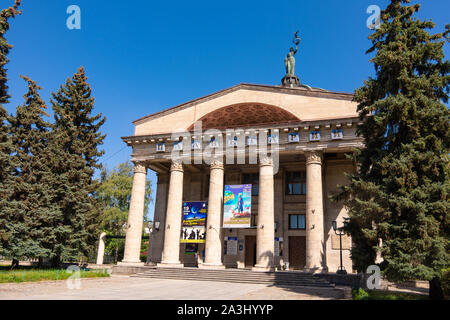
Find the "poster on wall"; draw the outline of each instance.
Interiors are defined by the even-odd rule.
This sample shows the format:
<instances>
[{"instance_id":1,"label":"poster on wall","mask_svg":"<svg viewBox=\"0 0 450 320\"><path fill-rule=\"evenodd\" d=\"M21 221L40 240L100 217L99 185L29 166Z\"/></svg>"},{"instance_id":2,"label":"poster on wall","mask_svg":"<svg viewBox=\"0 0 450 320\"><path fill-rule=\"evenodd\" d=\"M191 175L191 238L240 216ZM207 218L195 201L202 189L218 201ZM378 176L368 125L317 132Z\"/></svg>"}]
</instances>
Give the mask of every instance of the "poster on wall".
<instances>
[{"instance_id":1,"label":"poster on wall","mask_svg":"<svg viewBox=\"0 0 450 320\"><path fill-rule=\"evenodd\" d=\"M206 235L206 224L207 206L207 202L201 201L195 202L184 202L183 205L182 211L183 216L180 243L205 243Z\"/></svg>"},{"instance_id":2,"label":"poster on wall","mask_svg":"<svg viewBox=\"0 0 450 320\"><path fill-rule=\"evenodd\" d=\"M224 211L223 228L249 228L251 224L251 198L252 184L246 184L244 185L225 185L224 198Z\"/></svg>"},{"instance_id":3,"label":"poster on wall","mask_svg":"<svg viewBox=\"0 0 450 320\"><path fill-rule=\"evenodd\" d=\"M238 238L236 237L225 237L225 239L227 242L227 246L226 255L237 255L238 243Z\"/></svg>"}]
</instances>

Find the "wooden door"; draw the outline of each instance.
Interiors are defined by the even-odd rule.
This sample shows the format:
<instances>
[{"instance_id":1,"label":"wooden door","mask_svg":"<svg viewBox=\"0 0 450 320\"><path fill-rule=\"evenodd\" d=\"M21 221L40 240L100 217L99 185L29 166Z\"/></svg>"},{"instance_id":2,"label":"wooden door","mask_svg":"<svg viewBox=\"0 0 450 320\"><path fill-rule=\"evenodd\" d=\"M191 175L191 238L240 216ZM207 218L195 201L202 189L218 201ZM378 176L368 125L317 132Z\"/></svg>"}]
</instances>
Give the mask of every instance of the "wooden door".
<instances>
[{"instance_id":1,"label":"wooden door","mask_svg":"<svg viewBox=\"0 0 450 320\"><path fill-rule=\"evenodd\" d=\"M256 263L256 236L245 236L245 267L248 268L252 268Z\"/></svg>"},{"instance_id":2,"label":"wooden door","mask_svg":"<svg viewBox=\"0 0 450 320\"><path fill-rule=\"evenodd\" d=\"M303 269L306 264L306 237L302 236L289 236L289 269Z\"/></svg>"}]
</instances>

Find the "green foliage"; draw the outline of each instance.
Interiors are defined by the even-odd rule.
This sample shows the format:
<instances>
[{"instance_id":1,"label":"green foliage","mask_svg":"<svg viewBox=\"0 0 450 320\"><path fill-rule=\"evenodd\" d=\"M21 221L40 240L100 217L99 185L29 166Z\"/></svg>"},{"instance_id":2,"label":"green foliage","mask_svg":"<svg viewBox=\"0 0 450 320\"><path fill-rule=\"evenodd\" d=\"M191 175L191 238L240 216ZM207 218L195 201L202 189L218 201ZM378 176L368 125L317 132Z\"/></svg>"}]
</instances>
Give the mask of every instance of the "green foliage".
<instances>
[{"instance_id":1,"label":"green foliage","mask_svg":"<svg viewBox=\"0 0 450 320\"><path fill-rule=\"evenodd\" d=\"M369 298L369 294L364 290L361 288L355 288L353 289L352 290L352 296L353 300L367 300Z\"/></svg>"},{"instance_id":2,"label":"green foliage","mask_svg":"<svg viewBox=\"0 0 450 320\"><path fill-rule=\"evenodd\" d=\"M448 297L450 296L450 268L445 268L447 269L442 270L441 284L443 291L444 295Z\"/></svg>"},{"instance_id":3,"label":"green foliage","mask_svg":"<svg viewBox=\"0 0 450 320\"><path fill-rule=\"evenodd\" d=\"M133 182L134 168L131 162L125 162L120 164L112 170L103 169L101 173L100 185L96 193L96 197L101 203L103 207L99 217L99 232L104 231L109 235L125 235L127 221ZM119 239L113 239L107 241L105 251L120 260L118 256L118 252L123 244L123 240ZM152 195L151 180L146 181L146 189L144 201L144 212L148 212L148 206L152 199ZM144 215L144 227L148 220L146 215Z\"/></svg>"},{"instance_id":4,"label":"green foliage","mask_svg":"<svg viewBox=\"0 0 450 320\"><path fill-rule=\"evenodd\" d=\"M448 100L450 62L444 59L443 48L447 34L431 34L427 31L435 26L431 21L420 21L412 16L420 9L419 5L407 5L410 0L393 0L381 14L382 25L369 37L373 45L367 52L376 54L371 60L375 66L376 78L370 78L355 93L359 114L363 124L358 126L357 133L364 138L364 148L357 150L352 158L359 164L358 172L348 175L350 184L341 188L341 193L334 196L334 200L343 200L349 211L349 219L346 231L351 234L354 244L351 253L355 268L364 272L368 265L374 264L380 238L382 240L381 253L384 260L382 268L389 281L403 281L413 279L431 280L434 276L439 275L442 268L449 265L449 208L448 194L450 190L449 173L449 145L450 141L449 112L444 103Z\"/></svg>"},{"instance_id":5,"label":"green foliage","mask_svg":"<svg viewBox=\"0 0 450 320\"><path fill-rule=\"evenodd\" d=\"M360 288L358 289L352 289L352 296L353 300L426 300L429 298L423 295L392 291L374 290L370 290L366 291Z\"/></svg>"},{"instance_id":6,"label":"green foliage","mask_svg":"<svg viewBox=\"0 0 450 320\"><path fill-rule=\"evenodd\" d=\"M101 169L101 164L97 161L103 152L98 149L106 136L99 131L106 119L101 114L93 115L94 102L84 69L81 66L71 79L67 79L65 85L52 95L51 101L54 112L55 121L51 138L49 144L53 154L50 164L55 174L51 184L55 194L54 201L58 209L53 220L52 236L50 246L55 263L60 259L74 259L80 251L88 255L93 249L98 236L95 232L100 205L94 194L100 183L93 178L95 169Z\"/></svg>"},{"instance_id":7,"label":"green foliage","mask_svg":"<svg viewBox=\"0 0 450 320\"><path fill-rule=\"evenodd\" d=\"M50 255L50 250L44 246L49 233L45 231L52 228L52 221L49 217L55 209L52 200L53 191L49 188L48 183L53 177L52 169L47 165L53 154L49 153L48 142L50 135L50 124L42 118L49 115L45 112L46 106L38 92L41 88L32 80L26 77L22 77L28 84L28 92L24 95L25 103L16 109L16 116L11 118L10 132L12 142L11 159L15 164L12 176L11 192L8 200L9 206L2 209L2 214L8 218L7 226L8 240L3 247L7 254L13 258L28 257L42 257Z\"/></svg>"},{"instance_id":8,"label":"green foliage","mask_svg":"<svg viewBox=\"0 0 450 320\"><path fill-rule=\"evenodd\" d=\"M20 0L16 0L14 5L7 9L0 10L0 254L6 253L2 248L6 245L9 234L7 225L9 219L4 210L9 207L9 203L8 199L11 191L11 173L14 166L10 158L12 144L9 132L8 122L10 118L3 104L8 103L10 97L8 93L7 78L7 72L6 65L9 61L7 56L12 46L6 41L5 36L10 27L9 23L9 19L13 18L22 13L17 9L20 5Z\"/></svg>"},{"instance_id":9,"label":"green foliage","mask_svg":"<svg viewBox=\"0 0 450 320\"><path fill-rule=\"evenodd\" d=\"M76 276L76 272L69 272L64 269L29 269L1 270L0 268L0 283L9 283L14 282L18 283L25 282L31 282L47 280L66 280L71 277ZM87 278L108 277L110 276L106 269L100 269L96 270L80 270L79 274L79 278Z\"/></svg>"}]
</instances>

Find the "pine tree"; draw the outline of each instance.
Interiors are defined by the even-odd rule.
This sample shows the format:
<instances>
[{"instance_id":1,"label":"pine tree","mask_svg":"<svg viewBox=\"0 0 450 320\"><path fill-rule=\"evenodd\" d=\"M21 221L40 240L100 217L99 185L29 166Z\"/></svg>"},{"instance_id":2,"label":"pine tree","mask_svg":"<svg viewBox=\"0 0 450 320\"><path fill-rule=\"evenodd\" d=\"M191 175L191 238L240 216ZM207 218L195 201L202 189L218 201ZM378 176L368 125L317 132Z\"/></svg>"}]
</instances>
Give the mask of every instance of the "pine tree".
<instances>
[{"instance_id":1,"label":"pine tree","mask_svg":"<svg viewBox=\"0 0 450 320\"><path fill-rule=\"evenodd\" d=\"M8 230L6 226L8 221L6 215L5 210L8 206L8 197L10 193L11 181L11 171L14 166L11 162L10 157L11 147L11 143L8 124L9 116L3 105L9 102L9 98L7 82L7 72L6 65L9 61L7 56L12 46L6 41L5 36L10 27L8 20L22 13L18 10L21 0L16 0L14 5L10 8L1 10L0 15L0 254L9 254L2 248L6 247L8 239Z\"/></svg>"},{"instance_id":2,"label":"pine tree","mask_svg":"<svg viewBox=\"0 0 450 320\"><path fill-rule=\"evenodd\" d=\"M60 259L75 259L81 253L87 254L88 249L97 239L97 235L92 233L99 213L98 201L93 195L99 185L98 181L93 178L95 169L101 169L101 165L97 159L104 153L98 149L106 136L99 131L105 120L102 114L92 115L94 106L94 99L91 95L91 90L83 67L80 67L77 73L62 86L57 92L52 94L51 101L54 113L55 120L51 143L52 152L54 156L52 163L54 174L53 188L56 193L54 202L58 204L60 219L54 226L58 234L57 241L53 249L52 259L55 265L59 263Z\"/></svg>"},{"instance_id":3,"label":"pine tree","mask_svg":"<svg viewBox=\"0 0 450 320\"><path fill-rule=\"evenodd\" d=\"M450 63L444 59L443 48L448 31L431 35L428 30L434 28L432 21L422 21L412 17L420 8L420 4L408 5L410 0L392 0L381 15L382 25L369 37L373 45L367 52L376 54L371 60L375 66L376 76L367 80L355 93L360 118L365 121L357 129L357 133L364 138L365 146L356 152L353 158L359 165L358 172L348 175L350 182L334 199L343 201L349 209L349 219L346 229L353 237L352 259L356 268L364 272L367 266L374 263L381 238L382 270L388 280L399 281L414 279L432 280L441 275L441 270L449 265L449 174L449 145L450 141L449 112L445 104L448 100Z\"/></svg>"},{"instance_id":4,"label":"pine tree","mask_svg":"<svg viewBox=\"0 0 450 320\"><path fill-rule=\"evenodd\" d=\"M52 190L48 183L52 177L51 168L47 165L52 157L49 151L48 144L50 123L44 120L43 116L49 117L45 110L47 108L38 91L42 89L32 80L27 77L21 76L28 83L28 92L24 95L25 103L17 108L15 117L11 117L11 133L12 145L11 160L17 164L13 170L12 189L8 207L5 211L8 218L8 225L9 237L7 247L10 256L17 260L22 257L47 257L51 252L45 245L52 236L52 210L54 206L52 202Z\"/></svg>"}]
</instances>

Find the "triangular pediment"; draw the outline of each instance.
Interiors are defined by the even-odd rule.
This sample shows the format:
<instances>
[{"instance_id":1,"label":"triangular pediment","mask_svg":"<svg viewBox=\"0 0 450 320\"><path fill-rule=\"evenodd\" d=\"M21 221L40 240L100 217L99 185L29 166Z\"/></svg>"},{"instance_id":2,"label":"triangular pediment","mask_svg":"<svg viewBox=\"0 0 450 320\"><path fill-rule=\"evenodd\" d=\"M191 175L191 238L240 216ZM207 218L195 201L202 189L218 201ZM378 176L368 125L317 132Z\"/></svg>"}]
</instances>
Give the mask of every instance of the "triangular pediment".
<instances>
[{"instance_id":1,"label":"triangular pediment","mask_svg":"<svg viewBox=\"0 0 450 320\"><path fill-rule=\"evenodd\" d=\"M332 92L320 89L304 88L289 88L278 86L272 86L241 84L236 86L199 98L139 119L133 122L136 126L135 135L148 135L169 133L175 131L190 130L194 122L200 120L204 121L208 127L214 127L218 129L226 127L242 127L251 126L263 123L284 123L339 118L357 117L356 108L356 103L352 102L353 94Z\"/></svg>"}]
</instances>

